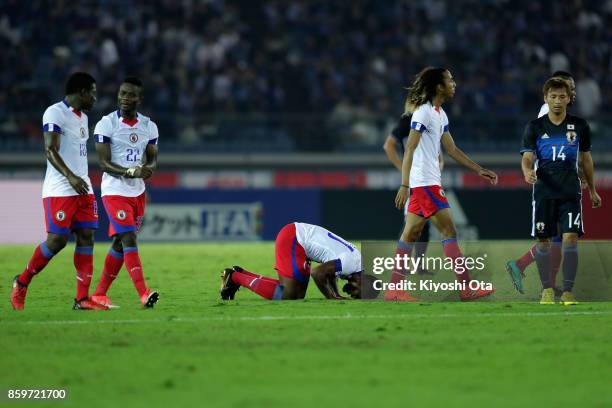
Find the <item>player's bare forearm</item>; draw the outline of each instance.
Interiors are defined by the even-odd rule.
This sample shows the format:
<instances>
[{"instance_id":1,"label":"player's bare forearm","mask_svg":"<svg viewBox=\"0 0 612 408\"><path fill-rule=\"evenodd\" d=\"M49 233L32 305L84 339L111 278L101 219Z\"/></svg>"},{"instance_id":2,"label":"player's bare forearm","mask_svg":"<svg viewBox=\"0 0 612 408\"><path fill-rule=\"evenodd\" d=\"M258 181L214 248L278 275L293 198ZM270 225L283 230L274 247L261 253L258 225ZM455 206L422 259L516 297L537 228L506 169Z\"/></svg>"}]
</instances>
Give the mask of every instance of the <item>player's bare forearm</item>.
<instances>
[{"instance_id":1,"label":"player's bare forearm","mask_svg":"<svg viewBox=\"0 0 612 408\"><path fill-rule=\"evenodd\" d=\"M44 132L45 149L45 153L47 159L56 170L66 178L76 177L74 173L70 170L61 157L59 153L60 143L60 135L54 132Z\"/></svg>"},{"instance_id":2,"label":"player's bare forearm","mask_svg":"<svg viewBox=\"0 0 612 408\"><path fill-rule=\"evenodd\" d=\"M579 152L579 164L582 171L583 178L586 183L590 192L595 191L594 178L594 166L591 154L590 152Z\"/></svg>"},{"instance_id":3,"label":"player's bare forearm","mask_svg":"<svg viewBox=\"0 0 612 408\"><path fill-rule=\"evenodd\" d=\"M412 165L415 149L416 148L411 148L407 147L405 151L401 166L402 180L401 182L402 186L408 186L410 178L410 172Z\"/></svg>"},{"instance_id":4,"label":"player's bare forearm","mask_svg":"<svg viewBox=\"0 0 612 408\"><path fill-rule=\"evenodd\" d=\"M323 295L328 299L337 299L339 295L334 289L330 282L332 278L335 280L335 262L331 261L320 265L313 270L311 274L315 283Z\"/></svg>"},{"instance_id":5,"label":"player's bare forearm","mask_svg":"<svg viewBox=\"0 0 612 408\"><path fill-rule=\"evenodd\" d=\"M111 153L110 146L105 143L96 143L96 150L98 157L100 167L102 171L115 176L125 176L128 169L115 163L111 159Z\"/></svg>"},{"instance_id":6,"label":"player's bare forearm","mask_svg":"<svg viewBox=\"0 0 612 408\"><path fill-rule=\"evenodd\" d=\"M483 167L478 164L469 158L462 150L455 146L452 152L447 152L451 158L452 158L458 163L471 170L478 173Z\"/></svg>"},{"instance_id":7,"label":"player's bare forearm","mask_svg":"<svg viewBox=\"0 0 612 408\"><path fill-rule=\"evenodd\" d=\"M384 143L383 148L389 160L394 166L396 168L400 171L402 171L402 159L397 150L395 140L393 137L389 136Z\"/></svg>"},{"instance_id":8,"label":"player's bare forearm","mask_svg":"<svg viewBox=\"0 0 612 408\"><path fill-rule=\"evenodd\" d=\"M535 184L537 180L536 172L533 167L534 167L534 162L535 160L533 152L523 152L521 163L521 166L525 181L530 184Z\"/></svg>"},{"instance_id":9,"label":"player's bare forearm","mask_svg":"<svg viewBox=\"0 0 612 408\"><path fill-rule=\"evenodd\" d=\"M147 147L145 151L145 163L142 165L148 168L152 171L156 170L157 166L158 149L156 145L147 145Z\"/></svg>"}]
</instances>

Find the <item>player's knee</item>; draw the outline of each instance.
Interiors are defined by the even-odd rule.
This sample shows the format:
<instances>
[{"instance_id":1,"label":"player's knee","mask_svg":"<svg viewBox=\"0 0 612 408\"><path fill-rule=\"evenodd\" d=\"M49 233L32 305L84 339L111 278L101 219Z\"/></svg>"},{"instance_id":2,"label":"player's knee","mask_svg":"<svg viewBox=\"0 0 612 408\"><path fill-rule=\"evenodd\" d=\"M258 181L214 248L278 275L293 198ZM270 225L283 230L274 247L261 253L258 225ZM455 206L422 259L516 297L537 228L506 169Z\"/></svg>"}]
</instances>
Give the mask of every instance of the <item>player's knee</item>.
<instances>
[{"instance_id":1,"label":"player's knee","mask_svg":"<svg viewBox=\"0 0 612 408\"><path fill-rule=\"evenodd\" d=\"M120 238L121 244L122 242L123 247L135 247L137 244L136 234L132 231L121 234Z\"/></svg>"},{"instance_id":2,"label":"player's knee","mask_svg":"<svg viewBox=\"0 0 612 408\"><path fill-rule=\"evenodd\" d=\"M123 250L123 245L121 240L118 236L114 236L113 239L112 243L111 245L113 250L117 252L122 252Z\"/></svg>"},{"instance_id":3,"label":"player's knee","mask_svg":"<svg viewBox=\"0 0 612 408\"><path fill-rule=\"evenodd\" d=\"M93 246L94 242L94 231L92 230L78 230L76 234L76 245L80 247L89 246Z\"/></svg>"},{"instance_id":4,"label":"player's knee","mask_svg":"<svg viewBox=\"0 0 612 408\"><path fill-rule=\"evenodd\" d=\"M445 227L440 230L440 233L443 239L447 239L456 238L457 234L456 230L453 225L446 227Z\"/></svg>"},{"instance_id":5,"label":"player's knee","mask_svg":"<svg viewBox=\"0 0 612 408\"><path fill-rule=\"evenodd\" d=\"M59 252L66 246L69 237L65 235L49 234L46 241L47 246L52 252L57 254Z\"/></svg>"}]
</instances>

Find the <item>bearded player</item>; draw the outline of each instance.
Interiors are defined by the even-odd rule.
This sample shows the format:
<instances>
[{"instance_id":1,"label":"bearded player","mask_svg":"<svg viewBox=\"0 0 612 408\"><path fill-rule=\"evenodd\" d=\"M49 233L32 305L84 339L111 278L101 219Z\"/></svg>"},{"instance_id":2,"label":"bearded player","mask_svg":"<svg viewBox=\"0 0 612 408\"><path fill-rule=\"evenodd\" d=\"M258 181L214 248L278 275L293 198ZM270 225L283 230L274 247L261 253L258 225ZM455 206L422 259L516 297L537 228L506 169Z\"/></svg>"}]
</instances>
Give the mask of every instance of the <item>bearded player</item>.
<instances>
[{"instance_id":1,"label":"bearded player","mask_svg":"<svg viewBox=\"0 0 612 408\"><path fill-rule=\"evenodd\" d=\"M77 288L73 309L107 309L89 299L88 293L93 271L93 235L98 226L98 215L96 202L88 175L87 144L89 137L88 116L83 112L92 109L96 101L96 83L92 76L83 72L76 72L69 77L66 84L64 100L47 107L42 120L47 165L42 194L46 225L47 239L36 248L24 271L15 277L10 302L15 310L23 310L28 287L34 276L44 269L51 259L65 247L70 234L74 233L76 240L74 264L76 270Z\"/></svg>"},{"instance_id":2,"label":"bearded player","mask_svg":"<svg viewBox=\"0 0 612 408\"><path fill-rule=\"evenodd\" d=\"M232 300L239 287L244 287L267 299L276 300L304 299L311 276L319 289L327 299L346 299L338 293L337 277L348 281L343 290L354 298L362 298L362 289L369 299L375 297L372 287L373 280L367 275L362 275L361 253L354 245L320 226L295 222L284 226L279 232L275 241L275 268L278 274L278 280L250 272L238 266L225 269L221 276L222 284L220 293L223 300ZM310 266L311 260L320 263L313 271Z\"/></svg>"},{"instance_id":3,"label":"bearded player","mask_svg":"<svg viewBox=\"0 0 612 408\"><path fill-rule=\"evenodd\" d=\"M137 233L141 225L145 208L145 180L151 177L157 165L158 128L150 118L137 112L143 98L143 85L140 79L133 77L127 77L120 86L118 94L119 109L103 117L95 127L96 148L101 168L104 172L101 185L102 200L109 219L109 235L112 239L111 247L105 259L103 272L92 299L109 307L116 307L106 293L124 264L138 293L141 304L147 308L153 307L159 298L158 292L149 290L145 282L137 244Z\"/></svg>"}]
</instances>

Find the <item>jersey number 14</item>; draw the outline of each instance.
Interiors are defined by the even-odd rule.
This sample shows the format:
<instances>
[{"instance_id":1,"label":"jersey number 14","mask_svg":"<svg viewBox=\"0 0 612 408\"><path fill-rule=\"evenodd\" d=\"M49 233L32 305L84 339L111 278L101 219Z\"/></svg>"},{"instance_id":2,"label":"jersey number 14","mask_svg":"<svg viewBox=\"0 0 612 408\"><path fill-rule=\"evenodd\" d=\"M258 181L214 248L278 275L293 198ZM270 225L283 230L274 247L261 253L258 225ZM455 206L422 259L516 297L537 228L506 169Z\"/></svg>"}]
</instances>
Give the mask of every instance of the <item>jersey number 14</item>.
<instances>
[{"instance_id":1,"label":"jersey number 14","mask_svg":"<svg viewBox=\"0 0 612 408\"><path fill-rule=\"evenodd\" d=\"M552 146L552 160L554 161L560 160L565 162L566 156L564 152L564 146L560 146L558 152L557 151L557 146Z\"/></svg>"}]
</instances>

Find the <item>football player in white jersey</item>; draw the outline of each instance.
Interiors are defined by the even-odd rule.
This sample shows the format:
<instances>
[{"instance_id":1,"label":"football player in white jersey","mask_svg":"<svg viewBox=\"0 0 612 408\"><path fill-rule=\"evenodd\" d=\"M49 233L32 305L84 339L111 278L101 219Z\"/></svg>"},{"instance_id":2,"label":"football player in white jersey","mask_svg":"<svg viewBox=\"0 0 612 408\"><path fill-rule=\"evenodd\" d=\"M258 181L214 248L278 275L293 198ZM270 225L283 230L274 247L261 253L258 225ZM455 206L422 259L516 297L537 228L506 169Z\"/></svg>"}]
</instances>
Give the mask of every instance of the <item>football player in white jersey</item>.
<instances>
[{"instance_id":1,"label":"football player in white jersey","mask_svg":"<svg viewBox=\"0 0 612 408\"><path fill-rule=\"evenodd\" d=\"M77 290L73 309L107 309L89 299L88 293L93 271L93 241L94 231L98 226L98 218L96 202L88 175L87 148L86 144L89 137L88 116L83 112L90 110L96 102L96 83L92 76L83 72L76 72L69 77L66 84L64 100L48 107L43 116L43 128L47 167L42 193L47 235L47 239L36 248L24 271L14 279L11 301L14 310L23 310L28 286L34 276L42 270L54 256L64 248L71 233L75 233L76 243L74 257L74 263L77 274Z\"/></svg>"},{"instance_id":2,"label":"football player in white jersey","mask_svg":"<svg viewBox=\"0 0 612 408\"><path fill-rule=\"evenodd\" d=\"M345 299L339 293L336 282L338 278L348 280L343 290L354 298L361 298L363 293L367 292L367 298L374 298L373 281L368 275L362 275L362 266L361 253L354 245L320 226L295 222L284 226L279 232L275 241L275 268L278 274L278 280L247 271L238 266L225 269L221 276L221 297L225 300L232 300L237 290L242 286L267 299L276 300L301 299L305 297L310 276L327 299ZM311 272L310 261L321 263Z\"/></svg>"},{"instance_id":3,"label":"football player in white jersey","mask_svg":"<svg viewBox=\"0 0 612 408\"><path fill-rule=\"evenodd\" d=\"M409 195L408 211L404 228L396 250L396 255L411 256L413 246L428 218L443 236L444 255L454 260L463 257L456 240L456 232L448 203L441 186L441 174L438 160L441 144L449 156L493 184L497 184L497 175L474 162L461 150L455 144L449 130L449 121L442 107L443 103L454 96L456 85L449 69L428 67L419 73L411 87L406 103L406 112L412 112L411 128L406 145L402 165L402 181L395 200L398 209L403 208ZM460 291L460 300L471 300L490 295L494 290L481 289L473 290L469 288L470 277L467 272L456 273L456 279L464 284L464 289ZM410 301L416 300L405 292L393 290L385 293L385 300ZM391 279L394 284L403 280L407 271L395 270Z\"/></svg>"},{"instance_id":4,"label":"football player in white jersey","mask_svg":"<svg viewBox=\"0 0 612 408\"><path fill-rule=\"evenodd\" d=\"M145 208L145 180L151 177L157 165L157 152L158 130L156 124L148 117L137 112L143 98L143 85L140 79L128 76L121 84L118 93L118 103L119 109L103 117L97 124L95 128L96 149L103 174L101 189L102 201L109 219L109 236L113 239L111 247L106 257L103 272L92 299L109 307L116 307L106 294L108 290L124 263L138 293L141 304L147 308L153 307L159 297L158 292L150 290L146 285L137 246L137 233L141 225Z\"/></svg>"}]
</instances>

